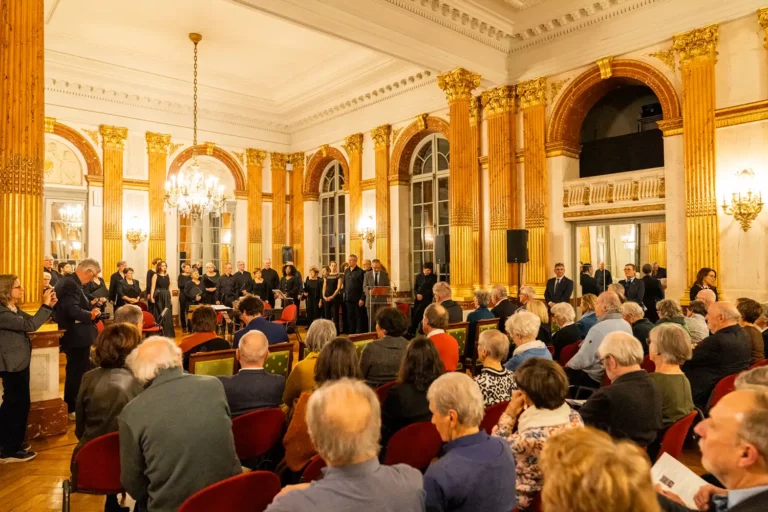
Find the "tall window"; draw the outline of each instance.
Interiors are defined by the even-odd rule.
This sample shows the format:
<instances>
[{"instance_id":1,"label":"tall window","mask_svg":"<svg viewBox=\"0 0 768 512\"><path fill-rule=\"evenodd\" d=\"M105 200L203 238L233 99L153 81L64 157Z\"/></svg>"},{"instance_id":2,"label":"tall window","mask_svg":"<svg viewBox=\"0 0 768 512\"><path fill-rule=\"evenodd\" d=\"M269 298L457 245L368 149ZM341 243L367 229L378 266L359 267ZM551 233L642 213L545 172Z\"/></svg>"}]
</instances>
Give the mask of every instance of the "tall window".
<instances>
[{"instance_id":1,"label":"tall window","mask_svg":"<svg viewBox=\"0 0 768 512\"><path fill-rule=\"evenodd\" d=\"M420 272L425 262L433 262L439 280L449 281L449 264L437 266L434 241L436 235L449 235L449 173L450 151L448 139L436 134L424 139L415 150L411 166L411 208L412 254L412 272L414 276Z\"/></svg>"},{"instance_id":2,"label":"tall window","mask_svg":"<svg viewBox=\"0 0 768 512\"><path fill-rule=\"evenodd\" d=\"M212 262L218 271L222 273L223 267L226 263L233 263L234 248L235 202L228 202L222 212L210 213L202 218L195 219L185 216L179 216L179 270L183 263L193 263L198 262L203 263Z\"/></svg>"},{"instance_id":3,"label":"tall window","mask_svg":"<svg viewBox=\"0 0 768 512\"><path fill-rule=\"evenodd\" d=\"M51 254L54 259L54 266L61 262L77 263L84 258L85 222L87 218L85 211L86 204L85 200L65 199L46 199L46 213L49 229L45 231L46 245L45 254Z\"/></svg>"},{"instance_id":4,"label":"tall window","mask_svg":"<svg viewBox=\"0 0 768 512\"><path fill-rule=\"evenodd\" d=\"M321 260L324 265L332 261L336 261L340 267L346 259L346 210L345 195L342 187L345 182L342 168L338 161L333 161L325 169L320 188L321 218Z\"/></svg>"}]
</instances>

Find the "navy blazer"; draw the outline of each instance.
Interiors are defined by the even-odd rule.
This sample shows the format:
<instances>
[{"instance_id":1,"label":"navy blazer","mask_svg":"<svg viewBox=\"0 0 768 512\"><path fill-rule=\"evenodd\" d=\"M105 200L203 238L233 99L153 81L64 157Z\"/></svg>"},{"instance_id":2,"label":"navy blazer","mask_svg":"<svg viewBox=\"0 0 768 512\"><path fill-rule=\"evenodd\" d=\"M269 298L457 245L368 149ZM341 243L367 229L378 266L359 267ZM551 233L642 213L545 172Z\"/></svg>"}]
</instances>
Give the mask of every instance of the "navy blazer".
<instances>
[{"instance_id":1,"label":"navy blazer","mask_svg":"<svg viewBox=\"0 0 768 512\"><path fill-rule=\"evenodd\" d=\"M625 296L627 300L643 305L643 301L645 293L645 284L642 279L636 276L632 282L628 284L626 279L618 281L625 289Z\"/></svg>"},{"instance_id":2,"label":"navy blazer","mask_svg":"<svg viewBox=\"0 0 768 512\"><path fill-rule=\"evenodd\" d=\"M263 317L257 317L250 322L246 327L236 332L234 337L233 348L238 348L240 340L245 333L255 330L261 331L266 337L270 345L287 342L289 341L287 331L284 325L274 323Z\"/></svg>"},{"instance_id":3,"label":"navy blazer","mask_svg":"<svg viewBox=\"0 0 768 512\"><path fill-rule=\"evenodd\" d=\"M258 409L275 408L281 404L286 381L283 376L270 373L261 368L259 369L241 369L238 374L231 376L222 376L218 378L222 381L232 417L238 416Z\"/></svg>"},{"instance_id":4,"label":"navy blazer","mask_svg":"<svg viewBox=\"0 0 768 512\"><path fill-rule=\"evenodd\" d=\"M60 341L61 346L65 348L74 347L88 347L93 343L98 333L91 316L91 306L83 290L83 286L76 274L72 273L60 279L56 285L55 290L58 300L54 308L55 319L60 330L65 331Z\"/></svg>"},{"instance_id":5,"label":"navy blazer","mask_svg":"<svg viewBox=\"0 0 768 512\"><path fill-rule=\"evenodd\" d=\"M563 276L556 290L555 285L557 278L553 278L549 279L546 285L545 296L545 302L547 305L551 302L556 303L569 302L572 295L574 286L573 281L568 278Z\"/></svg>"}]
</instances>

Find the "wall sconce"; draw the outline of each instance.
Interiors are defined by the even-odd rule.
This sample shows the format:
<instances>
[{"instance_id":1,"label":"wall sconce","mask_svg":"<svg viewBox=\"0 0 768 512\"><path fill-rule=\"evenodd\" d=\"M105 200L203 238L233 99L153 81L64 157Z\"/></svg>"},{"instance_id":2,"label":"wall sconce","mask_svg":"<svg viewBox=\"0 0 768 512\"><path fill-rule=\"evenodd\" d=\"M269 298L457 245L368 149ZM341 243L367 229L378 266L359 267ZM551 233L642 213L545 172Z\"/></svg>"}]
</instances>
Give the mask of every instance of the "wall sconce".
<instances>
[{"instance_id":1,"label":"wall sconce","mask_svg":"<svg viewBox=\"0 0 768 512\"><path fill-rule=\"evenodd\" d=\"M362 239L368 243L369 249L372 249L375 238L375 229L373 219L370 215L367 219L361 220L361 226L360 231Z\"/></svg>"},{"instance_id":2,"label":"wall sconce","mask_svg":"<svg viewBox=\"0 0 768 512\"><path fill-rule=\"evenodd\" d=\"M734 192L729 205L724 198L722 208L725 214L733 216L741 225L744 232L746 232L750 229L752 221L756 219L758 215L762 210L763 205L761 193L754 195L749 187L744 197L741 192ZM754 180L754 172L750 169L746 169L735 174L743 184L745 182L749 183Z\"/></svg>"},{"instance_id":3,"label":"wall sconce","mask_svg":"<svg viewBox=\"0 0 768 512\"><path fill-rule=\"evenodd\" d=\"M131 245L134 250L136 250L137 246L141 243L145 241L147 237L147 232L140 227L139 228L138 217L133 218L132 226L127 230L126 234L126 238Z\"/></svg>"}]
</instances>

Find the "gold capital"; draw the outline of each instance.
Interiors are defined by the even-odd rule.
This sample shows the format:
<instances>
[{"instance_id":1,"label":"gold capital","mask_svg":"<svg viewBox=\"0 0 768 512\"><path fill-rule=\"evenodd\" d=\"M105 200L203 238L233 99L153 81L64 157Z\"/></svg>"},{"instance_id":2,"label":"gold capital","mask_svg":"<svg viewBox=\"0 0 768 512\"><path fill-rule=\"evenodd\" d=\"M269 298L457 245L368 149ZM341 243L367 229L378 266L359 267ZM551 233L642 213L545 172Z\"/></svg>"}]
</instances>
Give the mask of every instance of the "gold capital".
<instances>
[{"instance_id":1,"label":"gold capital","mask_svg":"<svg viewBox=\"0 0 768 512\"><path fill-rule=\"evenodd\" d=\"M54 131L54 127L56 122L56 118L52 117L47 117L47 115L44 119L44 129L46 133L53 133Z\"/></svg>"},{"instance_id":2,"label":"gold capital","mask_svg":"<svg viewBox=\"0 0 768 512\"><path fill-rule=\"evenodd\" d=\"M262 166L264 161L266 157L266 151L264 150L247 148L246 153L247 165L251 165Z\"/></svg>"},{"instance_id":3,"label":"gold capital","mask_svg":"<svg viewBox=\"0 0 768 512\"><path fill-rule=\"evenodd\" d=\"M363 137L363 133L356 133L345 138L345 143L343 147L348 154L356 153L360 153L362 151Z\"/></svg>"},{"instance_id":4,"label":"gold capital","mask_svg":"<svg viewBox=\"0 0 768 512\"><path fill-rule=\"evenodd\" d=\"M304 168L304 153L300 152L289 154L289 161L293 166L293 170L302 169Z\"/></svg>"},{"instance_id":5,"label":"gold capital","mask_svg":"<svg viewBox=\"0 0 768 512\"><path fill-rule=\"evenodd\" d=\"M470 126L476 126L480 118L482 100L481 96L473 96L470 100Z\"/></svg>"},{"instance_id":6,"label":"gold capital","mask_svg":"<svg viewBox=\"0 0 768 512\"><path fill-rule=\"evenodd\" d=\"M764 31L766 35L764 39L764 47L768 50L768 8L762 8L757 10L758 21L761 27Z\"/></svg>"},{"instance_id":7,"label":"gold capital","mask_svg":"<svg viewBox=\"0 0 768 512\"><path fill-rule=\"evenodd\" d=\"M520 99L520 107L523 109L534 106L541 105L546 105L546 85L547 81L546 77L540 77L535 79L524 82L517 85L517 94Z\"/></svg>"},{"instance_id":8,"label":"gold capital","mask_svg":"<svg viewBox=\"0 0 768 512\"><path fill-rule=\"evenodd\" d=\"M601 74L601 79L605 80L610 78L613 76L612 65L614 58L613 56L609 56L601 59L596 62Z\"/></svg>"},{"instance_id":9,"label":"gold capital","mask_svg":"<svg viewBox=\"0 0 768 512\"><path fill-rule=\"evenodd\" d=\"M127 128L104 125L100 125L99 129L103 139L103 147L113 149L124 149L124 142L127 137L128 132Z\"/></svg>"},{"instance_id":10,"label":"gold capital","mask_svg":"<svg viewBox=\"0 0 768 512\"><path fill-rule=\"evenodd\" d=\"M150 132L146 132L147 149L149 154L167 154L169 144L170 144L171 135Z\"/></svg>"},{"instance_id":11,"label":"gold capital","mask_svg":"<svg viewBox=\"0 0 768 512\"><path fill-rule=\"evenodd\" d=\"M482 95L482 100L483 106L488 117L496 116L505 113L514 112L515 106L515 86L505 85L486 91Z\"/></svg>"},{"instance_id":12,"label":"gold capital","mask_svg":"<svg viewBox=\"0 0 768 512\"><path fill-rule=\"evenodd\" d=\"M371 135L374 142L375 149L384 149L389 146L390 142L391 129L391 125L385 124L387 125L382 125L376 128L371 131Z\"/></svg>"},{"instance_id":13,"label":"gold capital","mask_svg":"<svg viewBox=\"0 0 768 512\"><path fill-rule=\"evenodd\" d=\"M281 153L274 152L270 153L271 161L271 165L272 169L285 169L288 159L288 155Z\"/></svg>"},{"instance_id":14,"label":"gold capital","mask_svg":"<svg viewBox=\"0 0 768 512\"><path fill-rule=\"evenodd\" d=\"M458 100L469 100L471 96L472 90L480 86L481 75L467 70L463 68L457 68L457 69L438 75L438 85L446 94L448 102L452 102Z\"/></svg>"},{"instance_id":15,"label":"gold capital","mask_svg":"<svg viewBox=\"0 0 768 512\"><path fill-rule=\"evenodd\" d=\"M679 55L681 68L698 60L715 60L717 55L716 49L719 38L719 24L714 24L709 26L673 36L673 47Z\"/></svg>"}]
</instances>

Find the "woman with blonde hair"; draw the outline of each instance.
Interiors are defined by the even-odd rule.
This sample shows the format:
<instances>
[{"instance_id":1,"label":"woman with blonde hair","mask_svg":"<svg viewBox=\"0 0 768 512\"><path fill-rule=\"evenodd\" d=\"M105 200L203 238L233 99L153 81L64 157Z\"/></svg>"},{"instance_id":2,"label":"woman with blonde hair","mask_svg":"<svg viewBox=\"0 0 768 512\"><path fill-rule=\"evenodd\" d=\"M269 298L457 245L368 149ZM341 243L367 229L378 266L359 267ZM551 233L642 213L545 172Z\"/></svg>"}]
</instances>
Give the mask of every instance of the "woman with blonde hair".
<instances>
[{"instance_id":1,"label":"woman with blonde hair","mask_svg":"<svg viewBox=\"0 0 768 512\"><path fill-rule=\"evenodd\" d=\"M614 442L607 433L587 427L567 430L548 439L538 459L545 479L541 496L544 510L576 512L660 512L661 508L652 482L649 461L643 449L632 443L625 441Z\"/></svg>"},{"instance_id":2,"label":"woman with blonde hair","mask_svg":"<svg viewBox=\"0 0 768 512\"><path fill-rule=\"evenodd\" d=\"M540 327L536 339L548 345L552 345L551 330L549 319L549 312L543 301L539 300L532 300L527 305L526 310L536 315L540 321Z\"/></svg>"},{"instance_id":3,"label":"woman with blonde hair","mask_svg":"<svg viewBox=\"0 0 768 512\"><path fill-rule=\"evenodd\" d=\"M580 306L582 316L576 323L579 327L584 338L591 328L593 326L597 323L597 317L595 313L595 309L597 298L597 296L593 294L586 294L581 297Z\"/></svg>"}]
</instances>

